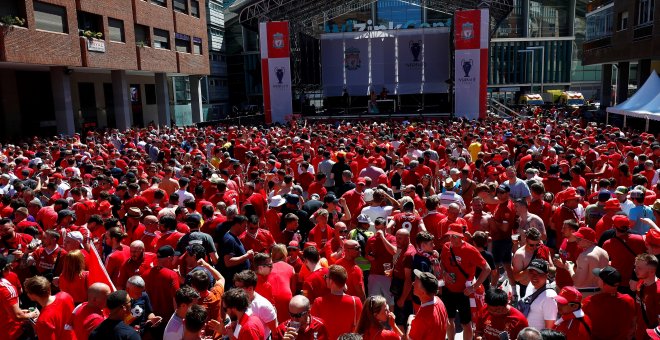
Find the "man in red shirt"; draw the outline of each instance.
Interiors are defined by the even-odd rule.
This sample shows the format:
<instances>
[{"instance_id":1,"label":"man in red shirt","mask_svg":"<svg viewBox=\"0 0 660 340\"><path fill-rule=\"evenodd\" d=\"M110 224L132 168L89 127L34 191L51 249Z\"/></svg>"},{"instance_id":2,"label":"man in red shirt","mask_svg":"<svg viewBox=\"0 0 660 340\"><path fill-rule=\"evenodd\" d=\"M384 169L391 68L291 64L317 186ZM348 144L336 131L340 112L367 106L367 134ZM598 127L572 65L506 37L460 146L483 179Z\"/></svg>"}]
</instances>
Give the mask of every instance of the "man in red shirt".
<instances>
[{"instance_id":1,"label":"man in red shirt","mask_svg":"<svg viewBox=\"0 0 660 340\"><path fill-rule=\"evenodd\" d=\"M273 335L273 340L281 340L288 335L287 339L308 340L329 340L326 327L323 320L310 314L310 301L305 297L301 295L296 295L291 300L288 306L289 319L279 324L278 329ZM298 327L293 327L292 322L299 322Z\"/></svg>"},{"instance_id":2,"label":"man in red shirt","mask_svg":"<svg viewBox=\"0 0 660 340\"><path fill-rule=\"evenodd\" d=\"M402 207L402 212L395 214L388 224L388 229L392 234L396 234L397 231L401 229L405 229L409 232L411 240L413 244L417 234L421 231L426 231L425 227L424 222L420 216L415 213L415 204L411 201L406 201Z\"/></svg>"},{"instance_id":3,"label":"man in red shirt","mask_svg":"<svg viewBox=\"0 0 660 340\"><path fill-rule=\"evenodd\" d=\"M22 326L24 321L28 319L34 319L38 317L38 312L24 312L19 305L19 290L5 278L10 272L13 258L9 257L0 256L0 328L9 339L17 339L22 335L23 331Z\"/></svg>"},{"instance_id":4,"label":"man in red shirt","mask_svg":"<svg viewBox=\"0 0 660 340\"><path fill-rule=\"evenodd\" d=\"M486 309L477 322L475 333L476 337L485 340L501 340L505 332L507 339L517 339L519 331L528 326L527 318L519 311L508 304L508 297L506 292L498 288L494 288L486 291L485 297Z\"/></svg>"},{"instance_id":5,"label":"man in red shirt","mask_svg":"<svg viewBox=\"0 0 660 340\"><path fill-rule=\"evenodd\" d=\"M642 235L632 234L629 231L632 224L628 217L624 215L615 215L612 219L612 224L615 231L615 236L604 243L602 248L608 253L610 260L610 265L615 268L621 275L622 282L630 282L634 267L635 257L638 255L646 252L646 246ZM633 295L631 290L626 285L618 287L620 292Z\"/></svg>"},{"instance_id":6,"label":"man in red shirt","mask_svg":"<svg viewBox=\"0 0 660 340\"><path fill-rule=\"evenodd\" d=\"M635 323L635 306L634 299L629 295L617 292L617 288L622 282L620 273L613 267L607 266L608 267L594 269L592 273L599 278L598 287L602 290L594 295L586 297L583 301L583 310L585 315L589 317L592 323L591 334L591 339L631 339L634 333Z\"/></svg>"},{"instance_id":7,"label":"man in red shirt","mask_svg":"<svg viewBox=\"0 0 660 340\"><path fill-rule=\"evenodd\" d=\"M511 265L513 245L511 236L516 220L516 214L514 205L510 198L510 194L511 188L507 185L501 183L496 190L496 194L499 202L493 214L491 234L492 240L492 251L496 267L503 266L506 271L508 277L514 277L513 270ZM450 315L453 312L449 311Z\"/></svg>"},{"instance_id":8,"label":"man in red shirt","mask_svg":"<svg viewBox=\"0 0 660 340\"><path fill-rule=\"evenodd\" d=\"M459 314L461 323L464 329L464 338L468 339L472 339L471 312L470 305L471 307L470 295L474 296L476 291L490 275L491 268L481 254L475 247L464 241L464 236L461 230L450 229L447 233L449 240L442 248L440 260L443 271L443 275L446 285L443 290L442 299L446 306L449 319L449 323L447 329L447 336L450 340L454 339L455 333L454 321L457 311ZM473 284L477 268L481 269L480 275Z\"/></svg>"},{"instance_id":9,"label":"man in red shirt","mask_svg":"<svg viewBox=\"0 0 660 340\"><path fill-rule=\"evenodd\" d=\"M395 302L394 309L395 319L398 326L404 326L408 318L412 313L412 294L413 288L412 275L412 268L413 258L417 251L410 241L410 234L408 229L403 228L396 231L396 245L392 245L383 238L381 238L388 252L394 256L392 268L390 291Z\"/></svg>"},{"instance_id":10,"label":"man in red shirt","mask_svg":"<svg viewBox=\"0 0 660 340\"><path fill-rule=\"evenodd\" d=\"M15 231L15 227L10 218L2 218L0 221L0 254L8 253L15 256L15 258L19 258L23 256L23 253L27 252L27 245L31 243L33 239L30 235L20 233Z\"/></svg>"},{"instance_id":11,"label":"man in red shirt","mask_svg":"<svg viewBox=\"0 0 660 340\"><path fill-rule=\"evenodd\" d=\"M136 207L131 207L128 211L126 215L126 221L125 228L127 236L122 242L127 245L136 240L140 240L144 234L145 230L145 226L140 222L140 218L142 217L142 213L140 209Z\"/></svg>"},{"instance_id":12,"label":"man in red shirt","mask_svg":"<svg viewBox=\"0 0 660 340\"><path fill-rule=\"evenodd\" d=\"M330 292L326 284L325 277L328 273L328 268L321 267L320 260L320 255L316 247L306 247L303 251L302 258L306 267L309 270L310 274L305 277L302 286L302 293L311 301Z\"/></svg>"},{"instance_id":13,"label":"man in red shirt","mask_svg":"<svg viewBox=\"0 0 660 340\"><path fill-rule=\"evenodd\" d=\"M177 228L177 221L175 217L168 215L160 217L159 224L160 226L161 236L158 240L156 245L156 249L159 249L164 246L168 245L172 247L172 248L176 248L177 244L180 239L184 234L176 230Z\"/></svg>"},{"instance_id":14,"label":"man in red shirt","mask_svg":"<svg viewBox=\"0 0 660 340\"><path fill-rule=\"evenodd\" d=\"M436 295L438 291L438 281L432 273L415 270L414 274L416 278L414 282L414 294L420 299L421 303L420 308L415 316L411 316L412 321L407 321L408 327L408 331L407 338L417 340L430 340L442 338L448 331L448 318L447 311L442 301Z\"/></svg>"},{"instance_id":15,"label":"man in red shirt","mask_svg":"<svg viewBox=\"0 0 660 340\"><path fill-rule=\"evenodd\" d=\"M346 240L344 243L344 257L338 260L335 264L342 266L347 272L347 287L346 294L359 297L363 302L366 298L364 284L364 275L360 267L356 265L355 261L360 255L360 244L354 240Z\"/></svg>"},{"instance_id":16,"label":"man in red shirt","mask_svg":"<svg viewBox=\"0 0 660 340\"><path fill-rule=\"evenodd\" d=\"M107 297L110 295L111 291L110 287L103 283L98 282L91 285L88 290L88 301L78 305L73 311L67 326L72 327L77 339L88 339L90 334L108 315L107 311L105 310Z\"/></svg>"},{"instance_id":17,"label":"man in red shirt","mask_svg":"<svg viewBox=\"0 0 660 340\"><path fill-rule=\"evenodd\" d=\"M50 283L44 276L35 276L26 280L24 286L25 291L30 299L38 303L42 308L39 316L34 327L38 337L41 340L49 340L76 339L75 333L66 325L74 308L74 302L72 297L68 293L61 292L51 296L51 288Z\"/></svg>"},{"instance_id":18,"label":"man in red shirt","mask_svg":"<svg viewBox=\"0 0 660 340\"><path fill-rule=\"evenodd\" d=\"M229 328L224 328L223 324L215 321L216 328L216 332L222 333L232 339L241 340L247 340L264 339L265 333L262 323L258 317L254 315L249 315L246 313L250 303L247 293L241 289L234 288L224 293L222 297L222 303L232 322ZM222 331L229 329L230 332Z\"/></svg>"},{"instance_id":19,"label":"man in red shirt","mask_svg":"<svg viewBox=\"0 0 660 340\"><path fill-rule=\"evenodd\" d=\"M258 216L252 214L248 219L247 229L239 238L246 250L252 250L256 253L262 252L263 253L269 253L271 248L276 243L272 235L268 230L260 228L260 220Z\"/></svg>"},{"instance_id":20,"label":"man in red shirt","mask_svg":"<svg viewBox=\"0 0 660 340\"><path fill-rule=\"evenodd\" d=\"M330 292L320 297L316 298L312 306L311 315L321 318L327 327L329 339L336 339L342 334L354 331L362 310L362 301L357 297L349 295L344 293L344 287L347 281L347 272L342 266L336 265L331 265L325 280Z\"/></svg>"},{"instance_id":21,"label":"man in red shirt","mask_svg":"<svg viewBox=\"0 0 660 340\"><path fill-rule=\"evenodd\" d=\"M158 249L157 254L157 260L153 267L146 271L143 276L146 286L146 291L151 301L153 313L157 316L164 318L170 318L176 308L175 303L173 298L180 285L178 274L169 268L179 255L175 251L173 247L167 245Z\"/></svg>"},{"instance_id":22,"label":"man in red shirt","mask_svg":"<svg viewBox=\"0 0 660 340\"><path fill-rule=\"evenodd\" d=\"M151 268L156 257L154 253L146 252L144 243L138 240L132 242L130 245L130 258L124 262L119 271L119 275L116 282L117 289L124 290L126 286L126 281L132 276L137 275L141 275L150 268Z\"/></svg>"},{"instance_id":23,"label":"man in red shirt","mask_svg":"<svg viewBox=\"0 0 660 340\"><path fill-rule=\"evenodd\" d=\"M553 298L557 301L557 305L560 316L555 323L553 329L557 330L565 335L567 340L579 340L591 338L591 334L592 326L590 318L586 316L582 309L582 294L574 286L568 286L561 289L560 293Z\"/></svg>"},{"instance_id":24,"label":"man in red shirt","mask_svg":"<svg viewBox=\"0 0 660 340\"><path fill-rule=\"evenodd\" d=\"M658 259L653 255L645 253L637 256L635 260L635 273L639 281L637 288L637 293L635 306L636 308L636 322L635 339L648 339L646 330L655 328L659 326L659 321L657 316L660 315L660 280L656 276L656 272L658 265Z\"/></svg>"},{"instance_id":25,"label":"man in red shirt","mask_svg":"<svg viewBox=\"0 0 660 340\"><path fill-rule=\"evenodd\" d=\"M396 250L396 237L386 232L386 224L384 218L377 218L374 224L376 233L367 240L366 250L367 258L371 265L368 280L368 290L371 295L379 295L384 296L389 306L394 305L394 300L390 291L391 278L385 273L384 266L387 262L391 271L393 255L392 251Z\"/></svg>"},{"instance_id":26,"label":"man in red shirt","mask_svg":"<svg viewBox=\"0 0 660 340\"><path fill-rule=\"evenodd\" d=\"M28 264L33 265L39 275L46 276L52 279L52 278L60 275L62 268L62 257L68 253L63 248L59 247L58 242L61 236L59 233L54 230L47 230L45 233L45 237L42 245L33 252L28 258Z\"/></svg>"}]
</instances>

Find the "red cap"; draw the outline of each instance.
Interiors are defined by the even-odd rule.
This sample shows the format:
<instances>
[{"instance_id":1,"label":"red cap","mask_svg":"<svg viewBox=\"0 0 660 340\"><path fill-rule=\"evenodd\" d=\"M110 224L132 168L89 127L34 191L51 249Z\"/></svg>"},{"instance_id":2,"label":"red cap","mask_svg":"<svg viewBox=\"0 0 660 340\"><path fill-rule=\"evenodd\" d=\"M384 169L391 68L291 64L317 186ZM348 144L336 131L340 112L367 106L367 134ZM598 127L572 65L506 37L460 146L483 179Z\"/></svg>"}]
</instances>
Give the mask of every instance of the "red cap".
<instances>
[{"instance_id":1,"label":"red cap","mask_svg":"<svg viewBox=\"0 0 660 340\"><path fill-rule=\"evenodd\" d=\"M453 223L448 226L448 230L445 234L445 235L452 236L457 236L464 237L463 231L463 227L461 224L455 223Z\"/></svg>"},{"instance_id":2,"label":"red cap","mask_svg":"<svg viewBox=\"0 0 660 340\"><path fill-rule=\"evenodd\" d=\"M595 243L596 241L596 235L594 230L588 227L580 227L577 232L573 233L573 236L582 239Z\"/></svg>"},{"instance_id":3,"label":"red cap","mask_svg":"<svg viewBox=\"0 0 660 340\"><path fill-rule=\"evenodd\" d=\"M292 248L299 249L299 242L294 240L293 240L291 241L290 241L287 248Z\"/></svg>"},{"instance_id":4,"label":"red cap","mask_svg":"<svg viewBox=\"0 0 660 340\"><path fill-rule=\"evenodd\" d=\"M314 247L314 248L318 249L318 246L316 242L305 242L304 244L304 248L310 247Z\"/></svg>"},{"instance_id":5,"label":"red cap","mask_svg":"<svg viewBox=\"0 0 660 340\"><path fill-rule=\"evenodd\" d=\"M65 177L60 173L56 173L51 176L54 178L58 179L62 179Z\"/></svg>"},{"instance_id":6,"label":"red cap","mask_svg":"<svg viewBox=\"0 0 660 340\"><path fill-rule=\"evenodd\" d=\"M615 211L619 211L621 210L620 203L617 198L612 198L606 202L604 209L607 210ZM617 215L618 216L613 216L615 217L619 216Z\"/></svg>"},{"instance_id":7,"label":"red cap","mask_svg":"<svg viewBox=\"0 0 660 340\"><path fill-rule=\"evenodd\" d=\"M650 229L646 234L644 237L646 244L655 247L660 247L660 231L659 231L655 229Z\"/></svg>"},{"instance_id":8,"label":"red cap","mask_svg":"<svg viewBox=\"0 0 660 340\"><path fill-rule=\"evenodd\" d=\"M617 229L629 229L631 226L631 222L627 216L623 215L616 215L612 218L613 224L613 226Z\"/></svg>"},{"instance_id":9,"label":"red cap","mask_svg":"<svg viewBox=\"0 0 660 340\"><path fill-rule=\"evenodd\" d=\"M571 286L566 286L568 287L563 287L558 295L553 298L560 304L577 303L581 303L582 299L582 294L575 287Z\"/></svg>"},{"instance_id":10,"label":"red cap","mask_svg":"<svg viewBox=\"0 0 660 340\"><path fill-rule=\"evenodd\" d=\"M358 184L366 185L366 181L363 177L359 177L356 182L356 184L360 185Z\"/></svg>"}]
</instances>

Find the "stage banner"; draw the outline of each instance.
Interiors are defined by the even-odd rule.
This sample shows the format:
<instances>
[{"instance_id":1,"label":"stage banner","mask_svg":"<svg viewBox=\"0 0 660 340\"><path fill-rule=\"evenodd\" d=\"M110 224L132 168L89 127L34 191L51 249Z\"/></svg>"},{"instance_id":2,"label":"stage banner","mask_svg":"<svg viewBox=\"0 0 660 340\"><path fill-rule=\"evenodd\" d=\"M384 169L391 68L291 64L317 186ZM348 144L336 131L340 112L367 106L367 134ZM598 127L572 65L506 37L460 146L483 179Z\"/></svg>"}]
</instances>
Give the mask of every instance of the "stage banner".
<instances>
[{"instance_id":1,"label":"stage banner","mask_svg":"<svg viewBox=\"0 0 660 340\"><path fill-rule=\"evenodd\" d=\"M418 29L414 30L397 30L397 48L398 78L399 82L398 91L399 94L417 94L422 93L422 76L425 65L424 55L425 51L424 47L423 29Z\"/></svg>"},{"instance_id":2,"label":"stage banner","mask_svg":"<svg viewBox=\"0 0 660 340\"><path fill-rule=\"evenodd\" d=\"M333 35L326 35L322 36L321 41L322 59L323 63L322 72L322 80L324 95L326 97L330 97L341 96L344 86L344 76L345 72L344 65L344 56L343 49L344 41L340 34Z\"/></svg>"},{"instance_id":3,"label":"stage banner","mask_svg":"<svg viewBox=\"0 0 660 340\"><path fill-rule=\"evenodd\" d=\"M394 94L395 86L395 67L394 56L395 52L394 48L395 44L394 36L388 34L383 31L376 31L372 32L369 32L376 36L371 39L371 50L372 80L373 88L376 93L380 93L383 88L387 90L390 94Z\"/></svg>"},{"instance_id":4,"label":"stage banner","mask_svg":"<svg viewBox=\"0 0 660 340\"><path fill-rule=\"evenodd\" d=\"M344 55L343 60L346 77L346 87L351 96L356 96L367 95L369 88L369 64L370 60L369 55L369 39L359 39L353 34L346 34L346 38L344 44Z\"/></svg>"},{"instance_id":5,"label":"stage banner","mask_svg":"<svg viewBox=\"0 0 660 340\"><path fill-rule=\"evenodd\" d=\"M488 9L459 11L455 12L455 34L454 38L455 46L455 110L456 116L470 119L485 118L487 114L486 110L487 82L489 30L489 13Z\"/></svg>"},{"instance_id":6,"label":"stage banner","mask_svg":"<svg viewBox=\"0 0 660 340\"><path fill-rule=\"evenodd\" d=\"M287 21L279 22L266 22L260 23L259 29L260 37L260 42L262 81L263 94L266 123L278 122L285 123L285 117L289 116L293 113L290 60L289 30Z\"/></svg>"},{"instance_id":7,"label":"stage banner","mask_svg":"<svg viewBox=\"0 0 660 340\"><path fill-rule=\"evenodd\" d=\"M450 77L450 56L449 45L450 39L449 28L424 29L424 46L425 50L424 79L424 93L448 93L448 88L447 81Z\"/></svg>"}]
</instances>

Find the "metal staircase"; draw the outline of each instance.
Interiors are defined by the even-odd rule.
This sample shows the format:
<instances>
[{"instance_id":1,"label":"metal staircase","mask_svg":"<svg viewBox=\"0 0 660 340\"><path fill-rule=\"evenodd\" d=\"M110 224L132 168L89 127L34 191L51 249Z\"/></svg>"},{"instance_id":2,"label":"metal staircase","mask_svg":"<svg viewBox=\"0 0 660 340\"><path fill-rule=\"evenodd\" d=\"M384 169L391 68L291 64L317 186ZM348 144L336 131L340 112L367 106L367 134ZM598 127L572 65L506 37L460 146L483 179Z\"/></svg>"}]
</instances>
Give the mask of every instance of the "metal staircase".
<instances>
[{"instance_id":1,"label":"metal staircase","mask_svg":"<svg viewBox=\"0 0 660 340\"><path fill-rule=\"evenodd\" d=\"M491 110L491 114L496 116L500 118L509 120L515 118L519 118L521 115L504 104L490 97L489 101L489 105Z\"/></svg>"}]
</instances>

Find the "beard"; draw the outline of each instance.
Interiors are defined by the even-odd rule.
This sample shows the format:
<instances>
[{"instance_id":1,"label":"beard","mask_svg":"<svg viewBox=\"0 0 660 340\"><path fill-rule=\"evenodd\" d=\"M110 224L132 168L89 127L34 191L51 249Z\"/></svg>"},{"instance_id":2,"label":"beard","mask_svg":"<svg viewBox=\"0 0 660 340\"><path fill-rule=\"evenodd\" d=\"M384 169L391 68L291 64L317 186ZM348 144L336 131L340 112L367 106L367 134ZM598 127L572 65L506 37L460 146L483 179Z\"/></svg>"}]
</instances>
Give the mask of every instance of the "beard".
<instances>
[{"instance_id":1,"label":"beard","mask_svg":"<svg viewBox=\"0 0 660 340\"><path fill-rule=\"evenodd\" d=\"M236 322L238 318L238 316L232 313L228 313L229 316L231 321L234 322Z\"/></svg>"}]
</instances>

